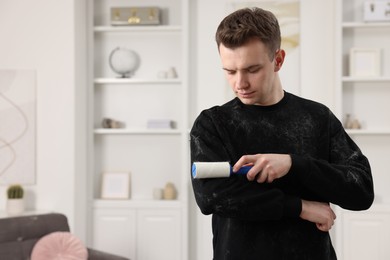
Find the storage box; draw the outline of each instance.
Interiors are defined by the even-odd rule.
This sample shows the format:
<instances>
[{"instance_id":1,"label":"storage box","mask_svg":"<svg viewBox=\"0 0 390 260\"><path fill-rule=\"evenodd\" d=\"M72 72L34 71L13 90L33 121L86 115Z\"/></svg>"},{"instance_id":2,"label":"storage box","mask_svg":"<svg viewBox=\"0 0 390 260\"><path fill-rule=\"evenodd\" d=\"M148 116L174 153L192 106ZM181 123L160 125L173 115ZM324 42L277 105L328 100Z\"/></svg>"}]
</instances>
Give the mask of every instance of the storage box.
<instances>
[{"instance_id":1,"label":"storage box","mask_svg":"<svg viewBox=\"0 0 390 260\"><path fill-rule=\"evenodd\" d=\"M130 25L160 25L160 9L157 7L111 7L111 25L117 26Z\"/></svg>"},{"instance_id":2,"label":"storage box","mask_svg":"<svg viewBox=\"0 0 390 260\"><path fill-rule=\"evenodd\" d=\"M380 1L365 1L364 4L364 21L369 22L384 22L389 21L390 23L390 1L387 1L384 0Z\"/></svg>"}]
</instances>

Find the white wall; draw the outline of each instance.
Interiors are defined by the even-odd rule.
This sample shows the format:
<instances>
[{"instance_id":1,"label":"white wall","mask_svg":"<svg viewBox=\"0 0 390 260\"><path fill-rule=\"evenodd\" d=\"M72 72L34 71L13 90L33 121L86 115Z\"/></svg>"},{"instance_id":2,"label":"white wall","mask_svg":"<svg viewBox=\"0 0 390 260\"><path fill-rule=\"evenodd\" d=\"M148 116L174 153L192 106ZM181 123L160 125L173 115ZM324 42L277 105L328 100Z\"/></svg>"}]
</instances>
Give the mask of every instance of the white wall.
<instances>
[{"instance_id":1,"label":"white wall","mask_svg":"<svg viewBox=\"0 0 390 260\"><path fill-rule=\"evenodd\" d=\"M335 72L334 67L336 63L335 48L335 30L334 32L336 18L335 15L335 2L339 0L328 1L318 0L300 0L301 4L301 93L302 96L325 104L334 110L336 106L335 97Z\"/></svg>"},{"instance_id":2,"label":"white wall","mask_svg":"<svg viewBox=\"0 0 390 260\"><path fill-rule=\"evenodd\" d=\"M85 192L80 193L81 188L85 188L83 181L85 162L85 139L80 141L84 134L85 109L82 105L85 97L83 88L85 88L83 71L86 66L83 62L84 56L79 48L85 44L81 34L84 22L79 24L74 23L85 17L83 1L62 1L40 0L31 1L15 0L1 0L0 5L0 69L22 69L35 70L37 77L37 150L36 185L26 186L27 207L31 209L60 212L67 215L73 232L79 232L80 236L84 237L82 224L84 213L82 204L86 196ZM5 208L5 187L0 185L0 211Z\"/></svg>"},{"instance_id":3,"label":"white wall","mask_svg":"<svg viewBox=\"0 0 390 260\"><path fill-rule=\"evenodd\" d=\"M221 20L226 14L227 5L225 4L226 0L215 0L211 1L203 0L192 1L191 13L192 17L191 29L190 52L192 62L190 64L190 79L193 91L191 99L194 100L192 111L193 113L192 117L195 117L201 110L218 104L222 104L226 102L226 93L227 87L221 65L214 37L216 28Z\"/></svg>"}]
</instances>

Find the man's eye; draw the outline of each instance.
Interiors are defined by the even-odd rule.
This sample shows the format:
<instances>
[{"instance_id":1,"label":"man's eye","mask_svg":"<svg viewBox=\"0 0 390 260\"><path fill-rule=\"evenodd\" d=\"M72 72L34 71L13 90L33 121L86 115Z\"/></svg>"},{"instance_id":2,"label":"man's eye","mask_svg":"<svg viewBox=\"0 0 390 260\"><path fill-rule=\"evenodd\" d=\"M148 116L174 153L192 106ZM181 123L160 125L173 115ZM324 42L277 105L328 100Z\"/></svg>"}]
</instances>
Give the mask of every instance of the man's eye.
<instances>
[{"instance_id":1,"label":"man's eye","mask_svg":"<svg viewBox=\"0 0 390 260\"><path fill-rule=\"evenodd\" d=\"M227 74L231 75L235 74L235 71L233 71L227 70Z\"/></svg>"},{"instance_id":2,"label":"man's eye","mask_svg":"<svg viewBox=\"0 0 390 260\"><path fill-rule=\"evenodd\" d=\"M251 73L256 73L261 69L259 68L252 68L254 69L249 69L248 72Z\"/></svg>"}]
</instances>

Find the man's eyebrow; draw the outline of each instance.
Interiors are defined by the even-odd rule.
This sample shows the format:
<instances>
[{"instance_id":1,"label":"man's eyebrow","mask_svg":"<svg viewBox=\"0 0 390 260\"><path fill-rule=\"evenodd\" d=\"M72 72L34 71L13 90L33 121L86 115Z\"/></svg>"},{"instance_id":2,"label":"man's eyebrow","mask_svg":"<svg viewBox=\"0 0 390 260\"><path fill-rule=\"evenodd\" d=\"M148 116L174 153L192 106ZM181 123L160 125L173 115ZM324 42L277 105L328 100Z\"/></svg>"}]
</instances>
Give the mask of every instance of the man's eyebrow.
<instances>
[{"instance_id":1,"label":"man's eyebrow","mask_svg":"<svg viewBox=\"0 0 390 260\"><path fill-rule=\"evenodd\" d=\"M255 65L251 65L247 67L242 69L243 70L250 70L255 68L259 68L263 66L260 64L253 64ZM229 69L224 67L221 69L228 71L235 71L238 69Z\"/></svg>"},{"instance_id":2,"label":"man's eyebrow","mask_svg":"<svg viewBox=\"0 0 390 260\"><path fill-rule=\"evenodd\" d=\"M234 69L230 69L223 67L222 68L223 70L230 71L234 71Z\"/></svg>"},{"instance_id":3,"label":"man's eyebrow","mask_svg":"<svg viewBox=\"0 0 390 260\"><path fill-rule=\"evenodd\" d=\"M260 64L257 64L249 66L245 68L244 69L244 70L248 70L255 69L262 67L262 65Z\"/></svg>"}]
</instances>

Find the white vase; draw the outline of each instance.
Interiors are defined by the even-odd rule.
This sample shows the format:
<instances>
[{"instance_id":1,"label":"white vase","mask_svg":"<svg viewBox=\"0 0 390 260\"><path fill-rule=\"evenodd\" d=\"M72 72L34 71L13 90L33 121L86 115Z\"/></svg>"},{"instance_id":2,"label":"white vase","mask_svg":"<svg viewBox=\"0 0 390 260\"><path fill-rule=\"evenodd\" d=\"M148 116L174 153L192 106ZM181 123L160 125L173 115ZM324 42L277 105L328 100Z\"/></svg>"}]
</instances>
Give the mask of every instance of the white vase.
<instances>
[{"instance_id":1,"label":"white vase","mask_svg":"<svg viewBox=\"0 0 390 260\"><path fill-rule=\"evenodd\" d=\"M20 199L8 199L7 202L7 211L8 215L18 215L24 212L24 199L22 198Z\"/></svg>"}]
</instances>

